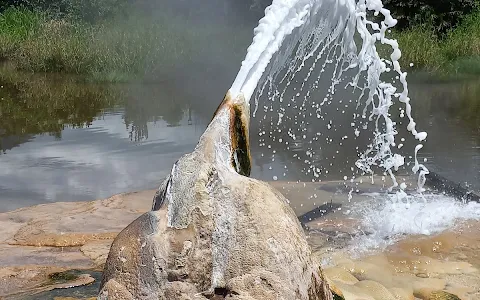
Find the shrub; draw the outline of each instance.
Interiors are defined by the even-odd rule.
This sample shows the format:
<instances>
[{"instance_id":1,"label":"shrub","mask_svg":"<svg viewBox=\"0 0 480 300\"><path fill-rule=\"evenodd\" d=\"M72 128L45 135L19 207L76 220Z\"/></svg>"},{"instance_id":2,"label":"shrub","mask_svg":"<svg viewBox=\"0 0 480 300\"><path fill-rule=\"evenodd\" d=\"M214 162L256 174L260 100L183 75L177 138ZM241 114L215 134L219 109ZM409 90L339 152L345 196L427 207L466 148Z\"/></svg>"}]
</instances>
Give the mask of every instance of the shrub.
<instances>
[{"instance_id":1,"label":"shrub","mask_svg":"<svg viewBox=\"0 0 480 300\"><path fill-rule=\"evenodd\" d=\"M23 8L14 8L12 7L5 10L0 16L0 34L5 35L9 35L13 38L20 40L27 38L30 34L34 33L38 29L44 18L43 18L42 14Z\"/></svg>"},{"instance_id":2,"label":"shrub","mask_svg":"<svg viewBox=\"0 0 480 300\"><path fill-rule=\"evenodd\" d=\"M396 38L400 46L402 53L401 61L402 65L407 66L412 62L416 68L426 68L432 70L439 70L445 63L445 59L443 56L441 44L433 29L427 26L421 26L403 31L398 31L394 32L393 37Z\"/></svg>"},{"instance_id":3,"label":"shrub","mask_svg":"<svg viewBox=\"0 0 480 300\"><path fill-rule=\"evenodd\" d=\"M28 10L23 8L7 8L0 16L0 59L4 59L12 57L12 56L19 47L22 41L35 34L43 21L43 15Z\"/></svg>"},{"instance_id":4,"label":"shrub","mask_svg":"<svg viewBox=\"0 0 480 300\"><path fill-rule=\"evenodd\" d=\"M459 57L480 56L480 10L478 10L467 17L466 17L460 26L449 32L443 42L444 53L449 61Z\"/></svg>"},{"instance_id":5,"label":"shrub","mask_svg":"<svg viewBox=\"0 0 480 300\"><path fill-rule=\"evenodd\" d=\"M443 35L461 23L478 5L478 0L392 0L382 0L385 7L392 11L392 13L399 21L397 28L401 30L424 24L431 24L434 29L436 34Z\"/></svg>"},{"instance_id":6,"label":"shrub","mask_svg":"<svg viewBox=\"0 0 480 300\"><path fill-rule=\"evenodd\" d=\"M469 15L465 17L461 23L455 28L448 31L443 35L439 37L435 29L430 25L421 25L399 31L398 29L393 32L393 37L397 39L402 51L402 56L401 60L403 65L407 65L412 62L416 68L425 69L429 71L437 71L446 75L476 75L480 74L480 10L477 9Z\"/></svg>"}]
</instances>

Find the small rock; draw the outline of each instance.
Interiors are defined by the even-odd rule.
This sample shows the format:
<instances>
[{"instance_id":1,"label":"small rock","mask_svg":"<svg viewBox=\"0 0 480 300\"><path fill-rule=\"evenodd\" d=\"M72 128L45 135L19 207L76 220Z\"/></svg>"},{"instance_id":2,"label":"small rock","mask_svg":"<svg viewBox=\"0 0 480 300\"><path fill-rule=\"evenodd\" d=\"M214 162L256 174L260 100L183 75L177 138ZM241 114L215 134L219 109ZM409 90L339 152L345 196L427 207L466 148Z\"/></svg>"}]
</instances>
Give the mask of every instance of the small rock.
<instances>
[{"instance_id":1,"label":"small rock","mask_svg":"<svg viewBox=\"0 0 480 300\"><path fill-rule=\"evenodd\" d=\"M347 284L354 284L358 282L358 279L353 276L352 274L345 270L341 268L335 267L331 268L329 268L324 270L324 274L329 280L334 281L341 282Z\"/></svg>"},{"instance_id":2,"label":"small rock","mask_svg":"<svg viewBox=\"0 0 480 300\"><path fill-rule=\"evenodd\" d=\"M365 281L361 281L355 284L355 286L361 289L367 294L371 296L376 300L397 300L388 289L379 283L374 281L366 280Z\"/></svg>"},{"instance_id":3,"label":"small rock","mask_svg":"<svg viewBox=\"0 0 480 300\"><path fill-rule=\"evenodd\" d=\"M409 291L405 289L401 288L392 288L388 290L392 293L392 295L398 300L414 300L415 298L413 294L413 291Z\"/></svg>"}]
</instances>

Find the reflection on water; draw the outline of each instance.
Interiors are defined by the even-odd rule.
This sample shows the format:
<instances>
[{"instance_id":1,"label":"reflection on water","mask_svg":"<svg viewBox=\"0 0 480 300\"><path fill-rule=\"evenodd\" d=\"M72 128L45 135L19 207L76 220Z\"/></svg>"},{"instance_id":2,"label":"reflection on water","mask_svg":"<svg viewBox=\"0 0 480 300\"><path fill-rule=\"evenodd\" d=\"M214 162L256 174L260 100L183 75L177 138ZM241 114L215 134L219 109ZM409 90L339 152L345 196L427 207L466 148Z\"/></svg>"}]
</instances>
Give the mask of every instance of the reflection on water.
<instances>
[{"instance_id":1,"label":"reflection on water","mask_svg":"<svg viewBox=\"0 0 480 300\"><path fill-rule=\"evenodd\" d=\"M373 126L360 117L353 116L362 112L363 106L356 107L355 101L359 96L346 89L339 89L333 102L323 96L329 85L328 79L321 79L319 91L311 91L310 103L304 103L295 90L301 83L294 83L284 96L282 103L261 97L256 118L253 125L259 127L260 134L253 136L253 145L259 147L254 153L257 162L264 166L263 178L271 180L274 175L283 180L317 181L322 180L340 180L361 175L353 165L371 140ZM463 184L468 183L473 189L480 190L480 110L479 81L433 84L416 83L412 80L409 84L414 116L419 130L428 132L427 142L419 154L422 162L433 171ZM400 174L412 173L414 148L418 143L406 129L406 119L401 117L403 106L398 104L392 107L392 119L397 122L397 152L406 156L406 165L400 169Z\"/></svg>"},{"instance_id":2,"label":"reflection on water","mask_svg":"<svg viewBox=\"0 0 480 300\"><path fill-rule=\"evenodd\" d=\"M428 159L427 166L444 176L465 185L470 185L475 191L480 191L480 80L472 82L438 84L434 85L430 84L414 85L412 89L412 98L417 100L415 113L419 124L427 129L429 137L422 154L422 156Z\"/></svg>"},{"instance_id":3,"label":"reflection on water","mask_svg":"<svg viewBox=\"0 0 480 300\"><path fill-rule=\"evenodd\" d=\"M193 149L220 100L230 79L205 79L200 86L198 78L148 84L106 85L87 84L74 78L1 72L0 131L0 147L3 153L0 157L0 211L44 202L87 200L106 197L116 193L156 187L180 155ZM270 181L275 176L283 180L341 179L352 174L351 169L363 144L370 138L366 129L355 140L351 123L347 97L352 95L344 94L345 103L330 105L324 119L318 119L315 115L297 118L298 112L293 106L286 110L280 128L278 122L277 104L261 105L262 112L252 119L253 176ZM447 177L470 184L477 188L480 181L480 103L479 96L480 81L442 84L412 84L411 93L419 127L430 132L423 155L428 158L429 167ZM414 144L407 133L400 130L399 137L406 137L402 151L409 155ZM309 169L310 161L314 162L316 170ZM297 137L294 141L291 136L294 129Z\"/></svg>"},{"instance_id":4,"label":"reflection on water","mask_svg":"<svg viewBox=\"0 0 480 300\"><path fill-rule=\"evenodd\" d=\"M148 140L148 124L151 123L155 125L158 122L163 120L169 127L180 126L184 123L184 119L187 118L187 124L191 124L191 106L186 99L180 99L181 95L175 95L171 88L167 85L150 85L146 88L141 85L136 85L128 88L124 101L124 121L131 140L137 142L144 140Z\"/></svg>"},{"instance_id":5,"label":"reflection on water","mask_svg":"<svg viewBox=\"0 0 480 300\"><path fill-rule=\"evenodd\" d=\"M0 81L1 85L0 94L0 149L4 152L20 144L28 141L37 134L48 134L60 139L63 131L67 128L79 128L89 126L103 108L112 106L117 98L109 89L103 86L87 85L77 82L75 78L58 78L54 75L46 77L37 75L19 74L7 68L0 71Z\"/></svg>"},{"instance_id":6,"label":"reflection on water","mask_svg":"<svg viewBox=\"0 0 480 300\"><path fill-rule=\"evenodd\" d=\"M0 145L3 153L0 157L0 211L41 203L58 201L89 200L127 191L156 187L180 155L192 149L204 129L201 118L191 114L192 107L181 93L173 94L172 85L156 85L100 86L79 82L74 78L62 78L6 73L1 76L0 127Z\"/></svg>"}]
</instances>

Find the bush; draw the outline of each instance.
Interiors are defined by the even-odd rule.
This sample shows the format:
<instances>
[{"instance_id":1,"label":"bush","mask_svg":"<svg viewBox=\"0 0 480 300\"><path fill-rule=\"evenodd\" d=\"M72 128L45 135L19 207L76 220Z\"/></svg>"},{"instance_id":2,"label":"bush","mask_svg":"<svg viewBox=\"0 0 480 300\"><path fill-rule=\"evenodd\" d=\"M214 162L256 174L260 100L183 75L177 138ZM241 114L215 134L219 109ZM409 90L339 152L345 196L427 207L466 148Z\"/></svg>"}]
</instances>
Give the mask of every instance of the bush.
<instances>
[{"instance_id":1,"label":"bush","mask_svg":"<svg viewBox=\"0 0 480 300\"><path fill-rule=\"evenodd\" d=\"M0 32L0 51L15 64L18 69L34 72L61 72L87 75L92 79L106 81L124 81L134 76L139 77L160 78L175 70L186 68L194 60L199 61L219 54L224 60L241 59L251 37L251 31L211 25L205 25L201 27L195 27L181 19L158 15L153 17L135 14L126 18L114 19L96 24L87 24L65 19L45 19L32 34L18 42L6 41L10 34ZM211 43L216 39L230 42L226 43ZM237 33L232 37L233 29Z\"/></svg>"},{"instance_id":2,"label":"bush","mask_svg":"<svg viewBox=\"0 0 480 300\"><path fill-rule=\"evenodd\" d=\"M12 7L5 10L0 16L0 33L4 35L8 34L13 38L20 40L22 40L26 38L37 30L44 19L42 14L34 12L30 10L23 8L14 8Z\"/></svg>"},{"instance_id":3,"label":"bush","mask_svg":"<svg viewBox=\"0 0 480 300\"><path fill-rule=\"evenodd\" d=\"M460 57L476 56L480 56L480 10L479 10L465 18L464 22L454 30L450 31L444 41L444 46L446 58L450 60Z\"/></svg>"},{"instance_id":4,"label":"bush","mask_svg":"<svg viewBox=\"0 0 480 300\"><path fill-rule=\"evenodd\" d=\"M401 30L415 26L426 24L430 24L437 35L443 35L458 25L473 11L478 7L478 0L391 0L383 0L384 6L390 10L395 18L399 21L396 27Z\"/></svg>"},{"instance_id":5,"label":"bush","mask_svg":"<svg viewBox=\"0 0 480 300\"><path fill-rule=\"evenodd\" d=\"M445 74L458 74L469 75L480 74L480 10L476 10L470 15L465 17L461 24L446 33L442 37L438 37L434 28L430 26L423 25L400 31L397 30L393 32L393 37L397 39L402 51L401 63L407 65L412 62L416 68L426 69L430 71L439 71Z\"/></svg>"},{"instance_id":6,"label":"bush","mask_svg":"<svg viewBox=\"0 0 480 300\"><path fill-rule=\"evenodd\" d=\"M111 73L135 75L145 74L151 68L157 66L167 69L181 62L187 62L190 52L194 50L192 38L186 33L177 29L163 27L159 24L144 22L135 18L135 22L126 21L123 25L115 22L93 25L84 25L64 20L50 20L43 23L36 34L29 37L19 44L13 59L19 69L35 72L62 72L80 74L90 74L94 75Z\"/></svg>"},{"instance_id":7,"label":"bush","mask_svg":"<svg viewBox=\"0 0 480 300\"><path fill-rule=\"evenodd\" d=\"M400 46L402 52L401 63L406 66L413 62L416 68L427 68L431 70L438 70L444 65L445 59L443 56L441 44L433 29L427 26L420 26L411 29L394 33L394 36L397 40Z\"/></svg>"},{"instance_id":8,"label":"bush","mask_svg":"<svg viewBox=\"0 0 480 300\"><path fill-rule=\"evenodd\" d=\"M126 17L118 12L114 13L109 7L116 7L121 11L121 5L129 0L91 0L83 1L63 0L72 2L65 6L72 10L68 18L23 7L6 9L0 16L0 59L9 59L19 69L35 72L61 72L87 75L96 80L114 81L127 80L132 77L140 77L159 78L172 72L186 67L194 60L203 62L207 58L219 56L226 61L241 59L245 53L246 47L251 40L251 28L236 25L218 26L218 22L204 21L200 23L160 11L148 11L140 12L139 8ZM84 15L91 7L106 7L93 16ZM29 5L45 5L39 1ZM217 40L226 42L211 42Z\"/></svg>"},{"instance_id":9,"label":"bush","mask_svg":"<svg viewBox=\"0 0 480 300\"><path fill-rule=\"evenodd\" d=\"M17 68L32 71L39 71L43 72L50 71L57 72L61 71L69 73L84 73L89 71L89 66L93 63L90 52L88 48L90 42L88 29L78 25L74 25L63 20L50 20L43 23L40 27L37 34L31 36L20 44L17 50L13 56L13 60L16 64Z\"/></svg>"},{"instance_id":10,"label":"bush","mask_svg":"<svg viewBox=\"0 0 480 300\"><path fill-rule=\"evenodd\" d=\"M42 15L23 8L9 8L0 15L0 59L5 59L11 57L15 51L19 48L20 44L30 36L34 35L38 30L44 19Z\"/></svg>"},{"instance_id":11,"label":"bush","mask_svg":"<svg viewBox=\"0 0 480 300\"><path fill-rule=\"evenodd\" d=\"M46 0L0 0L0 11L15 8L33 12L41 12L55 18L70 18L75 20L89 23L93 23L110 18L117 15L122 15L126 10L130 0Z\"/></svg>"}]
</instances>

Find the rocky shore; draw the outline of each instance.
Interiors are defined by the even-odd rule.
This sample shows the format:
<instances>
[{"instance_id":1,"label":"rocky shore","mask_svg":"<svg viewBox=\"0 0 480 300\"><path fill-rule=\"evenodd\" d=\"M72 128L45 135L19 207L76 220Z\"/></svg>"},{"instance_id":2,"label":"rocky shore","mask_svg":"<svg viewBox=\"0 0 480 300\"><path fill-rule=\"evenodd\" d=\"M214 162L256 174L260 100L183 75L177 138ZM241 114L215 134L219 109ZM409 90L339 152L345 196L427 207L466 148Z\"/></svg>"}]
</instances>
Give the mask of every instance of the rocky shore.
<instances>
[{"instance_id":1,"label":"rocky shore","mask_svg":"<svg viewBox=\"0 0 480 300\"><path fill-rule=\"evenodd\" d=\"M0 214L0 299L25 299L34 295L50 295L31 299L85 299L95 295L77 296L68 294L72 287L99 284L91 273L102 271L111 244L118 233L139 216L150 209L155 190L143 191L116 195L106 199L87 202L63 202L39 205ZM313 219L305 224L313 230L309 234L309 241L325 268L325 273L333 289L348 299L435 299L433 292L444 291L457 295L462 299L480 299L480 274L477 269L480 265L480 227L478 222L466 222L456 229L434 236L412 236L397 243L381 253L375 253L355 260L327 233L334 232L352 237L359 229L359 221L342 217L333 209L326 217ZM315 210L320 204L308 199L315 192L320 199L330 199L332 207L340 207L346 200L345 193L338 193L341 187L338 183L312 184L299 184L273 181L274 186L290 200L290 204L300 217ZM75 297L67 298L45 292L63 290L60 294ZM369 185L365 185L362 191L368 191ZM437 298L442 299L458 299L454 298Z\"/></svg>"}]
</instances>

